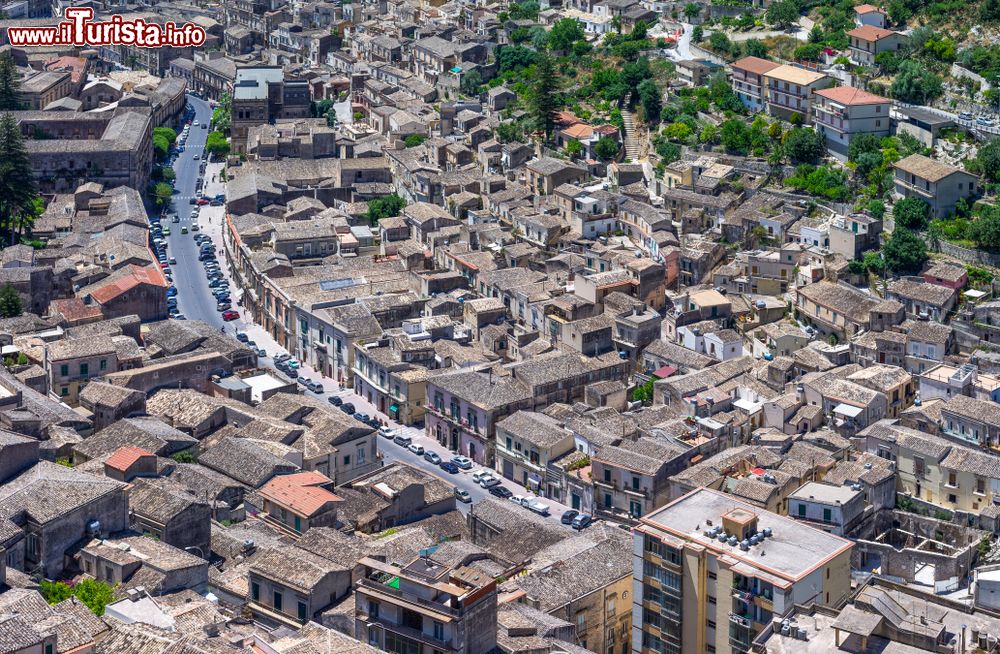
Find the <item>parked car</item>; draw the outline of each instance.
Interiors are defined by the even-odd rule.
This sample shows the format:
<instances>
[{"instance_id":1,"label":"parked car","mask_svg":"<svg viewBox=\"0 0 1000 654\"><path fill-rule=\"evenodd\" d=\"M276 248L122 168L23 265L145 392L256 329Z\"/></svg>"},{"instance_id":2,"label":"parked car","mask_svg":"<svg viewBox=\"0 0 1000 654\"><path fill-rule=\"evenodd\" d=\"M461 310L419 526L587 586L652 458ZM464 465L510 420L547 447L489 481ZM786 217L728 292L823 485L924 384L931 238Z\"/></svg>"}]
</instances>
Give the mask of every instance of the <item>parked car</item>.
<instances>
[{"instance_id":1,"label":"parked car","mask_svg":"<svg viewBox=\"0 0 1000 654\"><path fill-rule=\"evenodd\" d=\"M419 456L423 455L425 451L423 446L418 444L409 444L408 448L411 452Z\"/></svg>"},{"instance_id":2,"label":"parked car","mask_svg":"<svg viewBox=\"0 0 1000 654\"><path fill-rule=\"evenodd\" d=\"M456 474L459 472L459 468L455 464L448 461L444 461L439 464L441 469L451 474Z\"/></svg>"},{"instance_id":3,"label":"parked car","mask_svg":"<svg viewBox=\"0 0 1000 654\"><path fill-rule=\"evenodd\" d=\"M376 429L380 428L382 425L381 421L376 417L373 416L368 422L369 426L370 426Z\"/></svg>"},{"instance_id":4,"label":"parked car","mask_svg":"<svg viewBox=\"0 0 1000 654\"><path fill-rule=\"evenodd\" d=\"M483 478L491 476L491 472L486 469L481 469L474 472L471 476L473 482L478 484Z\"/></svg>"},{"instance_id":5,"label":"parked car","mask_svg":"<svg viewBox=\"0 0 1000 654\"><path fill-rule=\"evenodd\" d=\"M471 495L465 490L457 487L454 490L454 494L456 499L464 503L471 503L472 501Z\"/></svg>"},{"instance_id":6,"label":"parked car","mask_svg":"<svg viewBox=\"0 0 1000 654\"><path fill-rule=\"evenodd\" d=\"M400 434L393 437L393 442L398 445L409 448L412 443L412 438L407 435Z\"/></svg>"},{"instance_id":7,"label":"parked car","mask_svg":"<svg viewBox=\"0 0 1000 654\"><path fill-rule=\"evenodd\" d=\"M360 411L353 414L353 417L360 422L367 424L369 419L368 415Z\"/></svg>"},{"instance_id":8,"label":"parked car","mask_svg":"<svg viewBox=\"0 0 1000 654\"><path fill-rule=\"evenodd\" d=\"M226 301L221 301L217 303L217 311L222 312L228 312L231 308L231 303Z\"/></svg>"},{"instance_id":9,"label":"parked car","mask_svg":"<svg viewBox=\"0 0 1000 654\"><path fill-rule=\"evenodd\" d=\"M515 494L509 497L508 499L516 504L523 506L523 501L527 499L523 496Z\"/></svg>"},{"instance_id":10,"label":"parked car","mask_svg":"<svg viewBox=\"0 0 1000 654\"><path fill-rule=\"evenodd\" d=\"M340 396L331 396L328 400L331 404L338 407L343 404L343 400Z\"/></svg>"},{"instance_id":11,"label":"parked car","mask_svg":"<svg viewBox=\"0 0 1000 654\"><path fill-rule=\"evenodd\" d=\"M580 514L574 518L571 525L573 529L581 530L589 526L592 522L592 516L585 514Z\"/></svg>"},{"instance_id":12,"label":"parked car","mask_svg":"<svg viewBox=\"0 0 1000 654\"><path fill-rule=\"evenodd\" d=\"M958 114L959 119L965 121L969 121L973 120L973 114L967 111L963 111Z\"/></svg>"},{"instance_id":13,"label":"parked car","mask_svg":"<svg viewBox=\"0 0 1000 654\"><path fill-rule=\"evenodd\" d=\"M392 439L395 435L396 431L387 426L379 427L379 434L383 437Z\"/></svg>"},{"instance_id":14,"label":"parked car","mask_svg":"<svg viewBox=\"0 0 1000 654\"><path fill-rule=\"evenodd\" d=\"M310 391L317 394L322 394L326 391L320 382L314 380L311 384L307 385Z\"/></svg>"},{"instance_id":15,"label":"parked car","mask_svg":"<svg viewBox=\"0 0 1000 654\"><path fill-rule=\"evenodd\" d=\"M458 455L452 458L451 461L453 463L459 468L467 470L473 468L473 461L466 457Z\"/></svg>"},{"instance_id":16,"label":"parked car","mask_svg":"<svg viewBox=\"0 0 1000 654\"><path fill-rule=\"evenodd\" d=\"M286 361L291 358L291 355L286 353L280 353L273 358L276 363L282 363Z\"/></svg>"},{"instance_id":17,"label":"parked car","mask_svg":"<svg viewBox=\"0 0 1000 654\"><path fill-rule=\"evenodd\" d=\"M297 379L297 383L307 387L310 382L313 381L308 378L304 377L300 377Z\"/></svg>"},{"instance_id":18,"label":"parked car","mask_svg":"<svg viewBox=\"0 0 1000 654\"><path fill-rule=\"evenodd\" d=\"M482 488L487 489L500 485L501 481L498 477L490 475L486 477L482 478L479 484Z\"/></svg>"},{"instance_id":19,"label":"parked car","mask_svg":"<svg viewBox=\"0 0 1000 654\"><path fill-rule=\"evenodd\" d=\"M528 509L542 516L548 516L550 511L550 506L534 498L530 498L527 504L523 504Z\"/></svg>"},{"instance_id":20,"label":"parked car","mask_svg":"<svg viewBox=\"0 0 1000 654\"><path fill-rule=\"evenodd\" d=\"M240 317L238 312L230 310L226 310L222 315L223 320L228 322L229 321L237 320Z\"/></svg>"},{"instance_id":21,"label":"parked car","mask_svg":"<svg viewBox=\"0 0 1000 654\"><path fill-rule=\"evenodd\" d=\"M425 460L435 465L440 465L442 461L440 456L434 452L428 451L423 454Z\"/></svg>"},{"instance_id":22,"label":"parked car","mask_svg":"<svg viewBox=\"0 0 1000 654\"><path fill-rule=\"evenodd\" d=\"M560 520L562 524L570 525L573 521L580 513L578 510L571 509L564 512L561 517Z\"/></svg>"},{"instance_id":23,"label":"parked car","mask_svg":"<svg viewBox=\"0 0 1000 654\"><path fill-rule=\"evenodd\" d=\"M347 402L340 405L340 408L345 414L352 415L355 413L355 406L351 403Z\"/></svg>"},{"instance_id":24,"label":"parked car","mask_svg":"<svg viewBox=\"0 0 1000 654\"><path fill-rule=\"evenodd\" d=\"M502 499L506 499L512 497L513 493L509 489L501 485L497 485L489 488L489 492L494 495Z\"/></svg>"}]
</instances>

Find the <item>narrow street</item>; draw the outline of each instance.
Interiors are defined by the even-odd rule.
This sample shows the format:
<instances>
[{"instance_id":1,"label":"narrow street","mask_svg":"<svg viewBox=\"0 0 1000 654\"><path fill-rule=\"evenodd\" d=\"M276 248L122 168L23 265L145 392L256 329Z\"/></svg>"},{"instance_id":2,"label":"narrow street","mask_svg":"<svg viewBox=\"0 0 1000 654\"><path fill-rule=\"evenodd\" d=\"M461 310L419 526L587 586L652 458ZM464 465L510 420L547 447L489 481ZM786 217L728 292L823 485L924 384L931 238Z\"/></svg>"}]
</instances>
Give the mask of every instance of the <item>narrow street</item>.
<instances>
[{"instance_id":1,"label":"narrow street","mask_svg":"<svg viewBox=\"0 0 1000 654\"><path fill-rule=\"evenodd\" d=\"M164 223L171 226L168 255L177 258L177 264L172 266L175 285L178 289L178 306L187 319L202 321L231 333L245 332L256 345L265 349L268 356L259 360L260 366L274 369L273 357L284 352L261 326L244 321L242 308L234 303L243 293L232 281L222 235L225 207L201 206L196 219L192 221L190 199L195 193L200 161L194 159L194 155L205 156L202 151L209 130L192 127L185 151L179 155L175 165L178 193L174 195L175 211L181 220L178 224ZM391 427L411 437L413 442L437 454L444 460L450 460L455 453L446 450L420 428L404 426L394 422L350 389L341 388L333 379L323 377L316 371L303 363L299 369L300 376L319 382L324 386L324 393L318 395L299 386L302 393L325 399L334 394L353 404L357 411L378 417ZM198 260L198 251L191 228L196 221L201 232L209 236L216 247L219 265L230 286L230 294L234 301L233 309L240 313L240 319L225 324L216 308L216 302L208 285L202 264ZM418 455L386 438L379 437L379 448L385 463L402 461L466 490L474 503L493 496L473 481L472 474L481 468L477 466L452 475ZM210 161L206 166L204 194L210 198L227 190L220 179L223 163ZM189 101L195 106L197 122L209 121L212 113L206 102L189 96ZM552 524L559 524L559 516L569 508L548 498L541 499L550 506ZM516 495L527 495L525 488L503 478L501 483ZM457 502L458 509L466 514L471 504ZM188 227L188 234L180 234L183 227Z\"/></svg>"}]
</instances>

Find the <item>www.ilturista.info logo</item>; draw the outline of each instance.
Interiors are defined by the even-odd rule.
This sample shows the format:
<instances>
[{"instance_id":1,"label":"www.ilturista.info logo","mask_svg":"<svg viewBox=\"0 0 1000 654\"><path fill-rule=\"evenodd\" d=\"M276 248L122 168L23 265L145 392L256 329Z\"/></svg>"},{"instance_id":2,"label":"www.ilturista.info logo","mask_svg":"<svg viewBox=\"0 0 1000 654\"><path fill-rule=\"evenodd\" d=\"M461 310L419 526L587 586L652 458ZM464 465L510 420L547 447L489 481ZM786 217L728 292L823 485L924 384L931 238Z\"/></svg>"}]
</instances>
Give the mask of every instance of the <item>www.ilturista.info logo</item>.
<instances>
[{"instance_id":1,"label":"www.ilturista.info logo","mask_svg":"<svg viewBox=\"0 0 1000 654\"><path fill-rule=\"evenodd\" d=\"M109 20L93 22L94 10L88 7L71 7L64 10L64 19L55 26L43 27L20 27L10 26L7 31L10 44L14 47L64 45L84 46L125 45L149 48L172 46L177 47L201 46L206 41L206 33L203 28L190 23L180 25L170 22L164 24L150 23L140 18L128 21L120 15L112 15Z\"/></svg>"}]
</instances>

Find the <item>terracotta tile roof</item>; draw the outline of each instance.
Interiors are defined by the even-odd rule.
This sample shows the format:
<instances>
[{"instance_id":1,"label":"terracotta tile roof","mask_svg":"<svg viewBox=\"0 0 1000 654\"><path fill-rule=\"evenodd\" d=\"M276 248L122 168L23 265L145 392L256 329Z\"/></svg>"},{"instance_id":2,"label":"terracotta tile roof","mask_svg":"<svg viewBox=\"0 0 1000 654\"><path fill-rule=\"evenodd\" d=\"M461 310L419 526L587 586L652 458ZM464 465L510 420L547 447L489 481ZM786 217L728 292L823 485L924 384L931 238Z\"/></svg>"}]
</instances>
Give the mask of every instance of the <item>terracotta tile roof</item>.
<instances>
[{"instance_id":1,"label":"terracotta tile roof","mask_svg":"<svg viewBox=\"0 0 1000 654\"><path fill-rule=\"evenodd\" d=\"M94 304L88 305L83 302L80 298L74 297L54 300L50 304L52 314L60 314L67 323L74 324L102 318L103 314L99 306Z\"/></svg>"},{"instance_id":2,"label":"terracotta tile roof","mask_svg":"<svg viewBox=\"0 0 1000 654\"><path fill-rule=\"evenodd\" d=\"M594 130L591 126L584 123L577 123L562 130L566 136L577 140L589 138L593 134Z\"/></svg>"},{"instance_id":3,"label":"terracotta tile roof","mask_svg":"<svg viewBox=\"0 0 1000 654\"><path fill-rule=\"evenodd\" d=\"M894 31L869 25L865 25L846 32L847 36L856 38L867 41L877 41L897 33Z\"/></svg>"},{"instance_id":4,"label":"terracotta tile roof","mask_svg":"<svg viewBox=\"0 0 1000 654\"><path fill-rule=\"evenodd\" d=\"M825 74L796 66L785 64L776 67L765 72L766 77L805 86L827 78Z\"/></svg>"},{"instance_id":5,"label":"terracotta tile roof","mask_svg":"<svg viewBox=\"0 0 1000 654\"><path fill-rule=\"evenodd\" d=\"M321 487L332 482L328 477L313 471L307 471L286 475L282 475L274 477L258 491L262 497L270 499L295 512L306 516L310 516L316 513L330 502L343 501L340 497Z\"/></svg>"},{"instance_id":6,"label":"terracotta tile roof","mask_svg":"<svg viewBox=\"0 0 1000 654\"><path fill-rule=\"evenodd\" d=\"M885 10L870 4L863 4L855 7L854 9L857 14L862 15L874 12L882 13L886 13Z\"/></svg>"},{"instance_id":7,"label":"terracotta tile roof","mask_svg":"<svg viewBox=\"0 0 1000 654\"><path fill-rule=\"evenodd\" d=\"M132 265L128 273L121 276L111 282L92 291L90 296L97 302L104 304L142 284L154 285L166 288L168 284L160 269L154 266L144 267Z\"/></svg>"},{"instance_id":8,"label":"terracotta tile roof","mask_svg":"<svg viewBox=\"0 0 1000 654\"><path fill-rule=\"evenodd\" d=\"M105 465L121 472L125 472L141 458L147 456L155 456L154 454L140 448L132 446L123 446L115 452L105 461Z\"/></svg>"},{"instance_id":9,"label":"terracotta tile roof","mask_svg":"<svg viewBox=\"0 0 1000 654\"><path fill-rule=\"evenodd\" d=\"M749 56L736 61L732 64L732 68L736 68L756 74L761 75L780 66L778 63L761 58Z\"/></svg>"},{"instance_id":10,"label":"terracotta tile roof","mask_svg":"<svg viewBox=\"0 0 1000 654\"><path fill-rule=\"evenodd\" d=\"M862 90L851 86L840 86L816 91L817 95L828 99L834 102L848 106L853 106L889 103L889 99Z\"/></svg>"}]
</instances>

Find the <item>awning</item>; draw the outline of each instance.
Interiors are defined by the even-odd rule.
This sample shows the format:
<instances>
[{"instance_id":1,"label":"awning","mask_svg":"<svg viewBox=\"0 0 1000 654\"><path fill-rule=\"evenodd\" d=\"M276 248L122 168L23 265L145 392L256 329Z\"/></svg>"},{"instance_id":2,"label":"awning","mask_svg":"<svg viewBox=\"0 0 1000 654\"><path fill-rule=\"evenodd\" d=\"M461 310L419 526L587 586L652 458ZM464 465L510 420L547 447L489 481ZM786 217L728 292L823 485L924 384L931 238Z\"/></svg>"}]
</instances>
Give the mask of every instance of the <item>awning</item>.
<instances>
[{"instance_id":1,"label":"awning","mask_svg":"<svg viewBox=\"0 0 1000 654\"><path fill-rule=\"evenodd\" d=\"M535 474L529 475L528 482L536 486L540 485L542 481L539 475Z\"/></svg>"},{"instance_id":2,"label":"awning","mask_svg":"<svg viewBox=\"0 0 1000 654\"><path fill-rule=\"evenodd\" d=\"M394 404L390 405L389 410L390 412L395 413L399 411L399 407L397 404Z\"/></svg>"},{"instance_id":3,"label":"awning","mask_svg":"<svg viewBox=\"0 0 1000 654\"><path fill-rule=\"evenodd\" d=\"M845 404L844 402L836 406L833 410L834 413L840 415L850 418L854 418L858 416L863 412L863 408Z\"/></svg>"},{"instance_id":4,"label":"awning","mask_svg":"<svg viewBox=\"0 0 1000 654\"><path fill-rule=\"evenodd\" d=\"M671 376L677 372L677 368L673 366L668 365L664 365L653 372L652 375L660 379L663 379Z\"/></svg>"}]
</instances>

